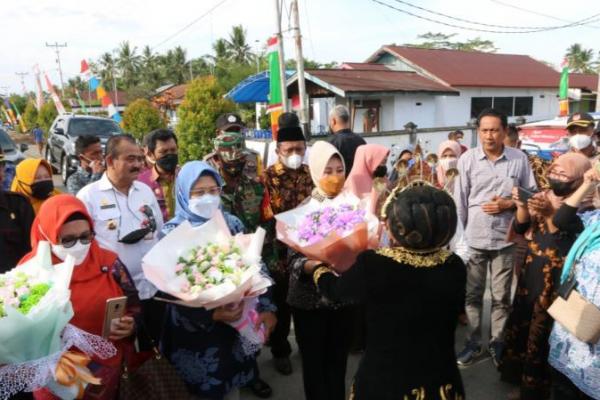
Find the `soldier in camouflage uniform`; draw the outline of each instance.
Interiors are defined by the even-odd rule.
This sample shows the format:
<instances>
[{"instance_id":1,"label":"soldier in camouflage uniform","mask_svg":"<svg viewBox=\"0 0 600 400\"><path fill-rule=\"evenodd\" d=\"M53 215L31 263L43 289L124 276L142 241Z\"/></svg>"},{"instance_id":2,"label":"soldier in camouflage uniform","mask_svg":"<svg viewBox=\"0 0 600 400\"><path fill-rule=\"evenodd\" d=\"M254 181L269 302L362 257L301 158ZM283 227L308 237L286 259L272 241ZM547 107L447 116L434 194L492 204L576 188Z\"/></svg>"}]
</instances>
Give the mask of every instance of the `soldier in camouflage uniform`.
<instances>
[{"instance_id":1,"label":"soldier in camouflage uniform","mask_svg":"<svg viewBox=\"0 0 600 400\"><path fill-rule=\"evenodd\" d=\"M253 233L261 225L267 232L262 256L264 261L268 266L274 262L274 250L268 244L273 242L275 236L274 221L267 192L263 184L258 180L254 179L246 174L245 167L248 161L248 154L245 148L244 139L240 133L234 132L222 132L214 141L214 152L212 158L214 164L225 182L222 192L220 196L224 210L238 217L243 223L247 233ZM269 385L258 377L247 386L255 395L261 398L270 397L272 390Z\"/></svg>"},{"instance_id":2,"label":"soldier in camouflage uniform","mask_svg":"<svg viewBox=\"0 0 600 400\"><path fill-rule=\"evenodd\" d=\"M227 132L231 132L240 133L243 142L245 143L242 131L246 128L239 115L232 113L228 113L219 116L216 122L217 130L216 134L219 136ZM262 158L259 153L253 150L245 148L246 160L244 167L244 174L257 182L259 181L263 171ZM204 160L216 169L218 169L217 157L216 150L204 157Z\"/></svg>"}]
</instances>

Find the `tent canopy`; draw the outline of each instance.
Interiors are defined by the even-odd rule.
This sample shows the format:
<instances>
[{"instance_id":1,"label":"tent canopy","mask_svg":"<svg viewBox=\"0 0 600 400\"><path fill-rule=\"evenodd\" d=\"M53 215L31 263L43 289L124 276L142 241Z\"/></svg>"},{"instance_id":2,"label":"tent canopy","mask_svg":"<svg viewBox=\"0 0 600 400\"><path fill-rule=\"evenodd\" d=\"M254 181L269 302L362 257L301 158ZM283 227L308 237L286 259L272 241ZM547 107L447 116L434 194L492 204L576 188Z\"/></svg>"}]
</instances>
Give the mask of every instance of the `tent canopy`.
<instances>
[{"instance_id":1,"label":"tent canopy","mask_svg":"<svg viewBox=\"0 0 600 400\"><path fill-rule=\"evenodd\" d=\"M224 96L237 103L245 103L268 102L269 86L269 71L263 71L263 72L250 76L242 81ZM287 79L294 74L294 71L287 70L286 74Z\"/></svg>"}]
</instances>

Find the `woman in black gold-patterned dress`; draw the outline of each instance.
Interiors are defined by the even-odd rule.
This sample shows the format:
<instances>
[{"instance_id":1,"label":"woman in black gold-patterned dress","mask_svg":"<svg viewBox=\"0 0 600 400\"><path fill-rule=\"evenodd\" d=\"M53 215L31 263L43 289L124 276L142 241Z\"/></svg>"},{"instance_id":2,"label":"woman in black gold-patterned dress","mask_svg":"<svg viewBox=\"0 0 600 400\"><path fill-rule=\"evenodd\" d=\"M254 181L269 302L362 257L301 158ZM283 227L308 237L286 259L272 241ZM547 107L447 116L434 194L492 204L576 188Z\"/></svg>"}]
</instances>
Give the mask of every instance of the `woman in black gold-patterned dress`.
<instances>
[{"instance_id":1,"label":"woman in black gold-patterned dress","mask_svg":"<svg viewBox=\"0 0 600 400\"><path fill-rule=\"evenodd\" d=\"M444 249L454 234L457 220L455 203L447 193L427 185L414 185L406 189L393 191L383 209L384 220L395 247L366 251L361 254L352 268L339 277L323 264L304 270L311 275L320 292L330 299L340 301L359 301L365 304L368 330L366 349L356 376L351 397L356 400L373 399L381 400L394 399L461 400L465 398L461 377L457 367L454 346L454 337L459 307L464 298L466 278L465 266L459 257Z\"/></svg>"}]
</instances>

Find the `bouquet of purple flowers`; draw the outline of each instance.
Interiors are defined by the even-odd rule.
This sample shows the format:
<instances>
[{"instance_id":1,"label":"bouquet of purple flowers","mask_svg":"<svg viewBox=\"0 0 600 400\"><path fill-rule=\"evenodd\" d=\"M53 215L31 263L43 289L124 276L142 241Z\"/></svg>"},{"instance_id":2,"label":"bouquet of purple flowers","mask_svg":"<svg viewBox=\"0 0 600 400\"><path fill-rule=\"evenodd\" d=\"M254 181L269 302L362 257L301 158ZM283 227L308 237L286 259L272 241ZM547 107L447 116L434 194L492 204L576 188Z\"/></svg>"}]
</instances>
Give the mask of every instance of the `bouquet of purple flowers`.
<instances>
[{"instance_id":1,"label":"bouquet of purple flowers","mask_svg":"<svg viewBox=\"0 0 600 400\"><path fill-rule=\"evenodd\" d=\"M338 206L328 206L320 210L314 211L305 216L298 227L298 237L303 244L312 245L322 240L331 233L334 232L341 236L352 231L356 225L365 221L366 211L355 207L349 204L342 204Z\"/></svg>"},{"instance_id":2,"label":"bouquet of purple flowers","mask_svg":"<svg viewBox=\"0 0 600 400\"><path fill-rule=\"evenodd\" d=\"M277 238L295 250L314 260L319 260L330 265L338 271L342 272L349 268L355 261L359 253L370 248L371 244L378 242L377 233L379 222L377 218L367 211L368 206L355 196L347 193L343 193L334 199L322 202L312 201L295 209L276 215L277 223Z\"/></svg>"}]
</instances>

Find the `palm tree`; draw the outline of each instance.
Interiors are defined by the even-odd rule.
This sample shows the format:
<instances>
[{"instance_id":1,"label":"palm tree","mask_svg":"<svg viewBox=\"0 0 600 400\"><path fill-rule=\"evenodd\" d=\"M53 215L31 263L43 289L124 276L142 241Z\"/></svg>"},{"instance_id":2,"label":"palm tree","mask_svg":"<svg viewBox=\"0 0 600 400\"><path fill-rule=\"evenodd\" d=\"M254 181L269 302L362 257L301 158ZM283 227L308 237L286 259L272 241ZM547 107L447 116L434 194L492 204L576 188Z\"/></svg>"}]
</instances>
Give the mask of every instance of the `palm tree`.
<instances>
[{"instance_id":1,"label":"palm tree","mask_svg":"<svg viewBox=\"0 0 600 400\"><path fill-rule=\"evenodd\" d=\"M125 88L129 88L133 86L137 83L137 72L139 71L141 63L140 56L136 54L137 47L131 47L128 41L125 41L120 44L118 51L117 65Z\"/></svg>"},{"instance_id":2,"label":"palm tree","mask_svg":"<svg viewBox=\"0 0 600 400\"><path fill-rule=\"evenodd\" d=\"M143 84L151 89L155 89L163 83L163 74L161 73L160 62L160 57L155 54L150 47L151 46L146 45L143 49L140 59L141 69L141 76L143 80Z\"/></svg>"},{"instance_id":3,"label":"palm tree","mask_svg":"<svg viewBox=\"0 0 600 400\"><path fill-rule=\"evenodd\" d=\"M115 68L116 70L116 61L111 53L105 51L100 57L98 61L99 69L99 73L101 80L104 84L105 87L112 88L113 86L113 79L116 79Z\"/></svg>"},{"instance_id":4,"label":"palm tree","mask_svg":"<svg viewBox=\"0 0 600 400\"><path fill-rule=\"evenodd\" d=\"M243 64L247 64L253 61L253 56L250 45L246 42L246 32L242 25L232 26L232 30L229 36L229 40L226 40L226 46L229 51L231 60L237 63Z\"/></svg>"},{"instance_id":5,"label":"palm tree","mask_svg":"<svg viewBox=\"0 0 600 400\"><path fill-rule=\"evenodd\" d=\"M575 43L568 48L565 56L568 61L568 65L569 69L573 72L584 73L594 73L593 63L594 50L590 49L584 49L579 43Z\"/></svg>"}]
</instances>

